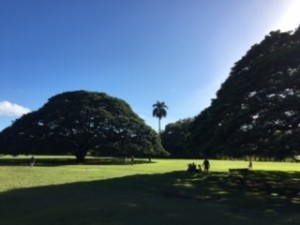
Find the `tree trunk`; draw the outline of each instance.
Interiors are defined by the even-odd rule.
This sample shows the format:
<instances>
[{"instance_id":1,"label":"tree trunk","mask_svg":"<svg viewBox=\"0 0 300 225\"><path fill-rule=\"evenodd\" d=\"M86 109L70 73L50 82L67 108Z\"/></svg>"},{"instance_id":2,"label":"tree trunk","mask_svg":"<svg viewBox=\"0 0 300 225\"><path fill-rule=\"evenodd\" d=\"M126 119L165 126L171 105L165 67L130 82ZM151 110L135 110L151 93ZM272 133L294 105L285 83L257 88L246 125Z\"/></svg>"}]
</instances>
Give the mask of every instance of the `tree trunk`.
<instances>
[{"instance_id":1,"label":"tree trunk","mask_svg":"<svg viewBox=\"0 0 300 225\"><path fill-rule=\"evenodd\" d=\"M159 131L158 129L160 135L161 133L161 118L158 119L159 125L158 123L159 127Z\"/></svg>"},{"instance_id":2,"label":"tree trunk","mask_svg":"<svg viewBox=\"0 0 300 225\"><path fill-rule=\"evenodd\" d=\"M85 150L78 150L77 154L76 152L75 155L77 164L78 163L84 163L85 162L85 158L87 151Z\"/></svg>"}]
</instances>

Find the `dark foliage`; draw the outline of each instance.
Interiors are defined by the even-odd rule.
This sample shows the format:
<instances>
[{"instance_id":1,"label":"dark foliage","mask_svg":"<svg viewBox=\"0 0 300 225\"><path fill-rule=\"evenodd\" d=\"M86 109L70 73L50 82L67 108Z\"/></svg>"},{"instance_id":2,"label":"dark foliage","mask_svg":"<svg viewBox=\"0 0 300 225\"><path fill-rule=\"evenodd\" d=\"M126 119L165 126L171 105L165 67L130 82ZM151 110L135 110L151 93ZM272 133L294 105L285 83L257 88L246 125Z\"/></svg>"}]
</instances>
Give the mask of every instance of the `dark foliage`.
<instances>
[{"instance_id":1,"label":"dark foliage","mask_svg":"<svg viewBox=\"0 0 300 225\"><path fill-rule=\"evenodd\" d=\"M220 89L217 93L217 98L212 100L211 106L207 108L197 116L191 126L191 137L189 140L192 146L193 151L198 155L218 157L224 155L233 157L252 156L256 156L267 157L275 159L282 159L300 153L300 143L298 139L300 131L300 27L295 33L287 32L282 33L279 31L272 32L259 44L255 44L242 59L238 61L232 69L229 77L222 85Z\"/></svg>"},{"instance_id":2,"label":"dark foliage","mask_svg":"<svg viewBox=\"0 0 300 225\"><path fill-rule=\"evenodd\" d=\"M109 155L113 156L122 155L130 155L145 156L166 154L160 143L160 140L155 131L145 124L144 121L135 114L127 103L120 99L108 96L104 93L81 91L73 91L60 94L53 97L40 109L36 111L23 116L19 119L11 126L7 128L0 133L0 145L1 153L12 154L65 154L67 153L74 154L79 162L84 161L86 154L89 152L95 155Z\"/></svg>"},{"instance_id":3,"label":"dark foliage","mask_svg":"<svg viewBox=\"0 0 300 225\"><path fill-rule=\"evenodd\" d=\"M189 119L180 120L174 123L171 123L167 125L165 129L161 134L161 138L163 147L174 157L184 157L193 156L193 153L188 151L189 149L189 143L187 142L189 134L190 123L194 120L189 118Z\"/></svg>"}]
</instances>

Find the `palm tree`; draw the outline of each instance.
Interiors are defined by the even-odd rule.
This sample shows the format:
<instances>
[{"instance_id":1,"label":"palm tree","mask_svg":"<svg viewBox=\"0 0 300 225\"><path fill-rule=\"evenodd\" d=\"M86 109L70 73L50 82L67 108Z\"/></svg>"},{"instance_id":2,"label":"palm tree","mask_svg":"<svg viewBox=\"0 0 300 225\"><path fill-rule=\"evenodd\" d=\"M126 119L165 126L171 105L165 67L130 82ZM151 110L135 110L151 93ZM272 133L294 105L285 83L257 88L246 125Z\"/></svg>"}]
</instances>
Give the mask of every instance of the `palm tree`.
<instances>
[{"instance_id":1,"label":"palm tree","mask_svg":"<svg viewBox=\"0 0 300 225\"><path fill-rule=\"evenodd\" d=\"M161 133L161 122L160 122L162 118L162 117L166 117L167 113L166 109L168 108L166 104L163 102L158 101L154 104L153 105L153 117L157 117L159 122L159 133Z\"/></svg>"}]
</instances>

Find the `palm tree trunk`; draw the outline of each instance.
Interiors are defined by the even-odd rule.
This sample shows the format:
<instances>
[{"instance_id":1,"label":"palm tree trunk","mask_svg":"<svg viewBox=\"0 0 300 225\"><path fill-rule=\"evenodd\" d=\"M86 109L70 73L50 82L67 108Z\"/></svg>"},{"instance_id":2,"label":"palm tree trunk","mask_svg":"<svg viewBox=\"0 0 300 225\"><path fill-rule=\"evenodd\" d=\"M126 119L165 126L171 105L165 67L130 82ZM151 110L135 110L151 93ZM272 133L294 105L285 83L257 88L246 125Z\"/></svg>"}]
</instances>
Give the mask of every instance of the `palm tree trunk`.
<instances>
[{"instance_id":1,"label":"palm tree trunk","mask_svg":"<svg viewBox=\"0 0 300 225\"><path fill-rule=\"evenodd\" d=\"M159 123L158 126L159 124L159 134L161 134L161 118L158 119Z\"/></svg>"}]
</instances>

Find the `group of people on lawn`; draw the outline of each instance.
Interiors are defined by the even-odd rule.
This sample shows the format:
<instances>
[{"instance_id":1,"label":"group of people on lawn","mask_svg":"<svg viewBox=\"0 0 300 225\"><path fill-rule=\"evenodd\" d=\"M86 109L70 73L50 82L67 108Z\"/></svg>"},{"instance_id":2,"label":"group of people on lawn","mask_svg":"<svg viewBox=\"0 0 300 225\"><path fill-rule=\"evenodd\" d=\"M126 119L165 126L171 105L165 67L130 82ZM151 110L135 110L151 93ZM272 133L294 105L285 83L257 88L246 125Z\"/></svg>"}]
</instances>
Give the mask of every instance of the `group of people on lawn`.
<instances>
[{"instance_id":1,"label":"group of people on lawn","mask_svg":"<svg viewBox=\"0 0 300 225\"><path fill-rule=\"evenodd\" d=\"M203 165L201 166L199 163L198 167L194 162L189 164L188 163L188 167L187 171L190 172L196 172L203 173L201 172L207 173L209 172L210 164L208 159L205 159L202 164ZM203 166L203 169L202 171L202 167Z\"/></svg>"},{"instance_id":2,"label":"group of people on lawn","mask_svg":"<svg viewBox=\"0 0 300 225\"><path fill-rule=\"evenodd\" d=\"M201 167L200 163L198 166L193 162L194 163L190 163L189 162L187 171L190 172L196 172L203 173L201 172L208 173L210 168L210 163L208 159L203 159L205 160L203 162ZM250 169L252 169L252 162L250 159L248 167ZM203 165L204 170L202 170L202 167Z\"/></svg>"}]
</instances>

